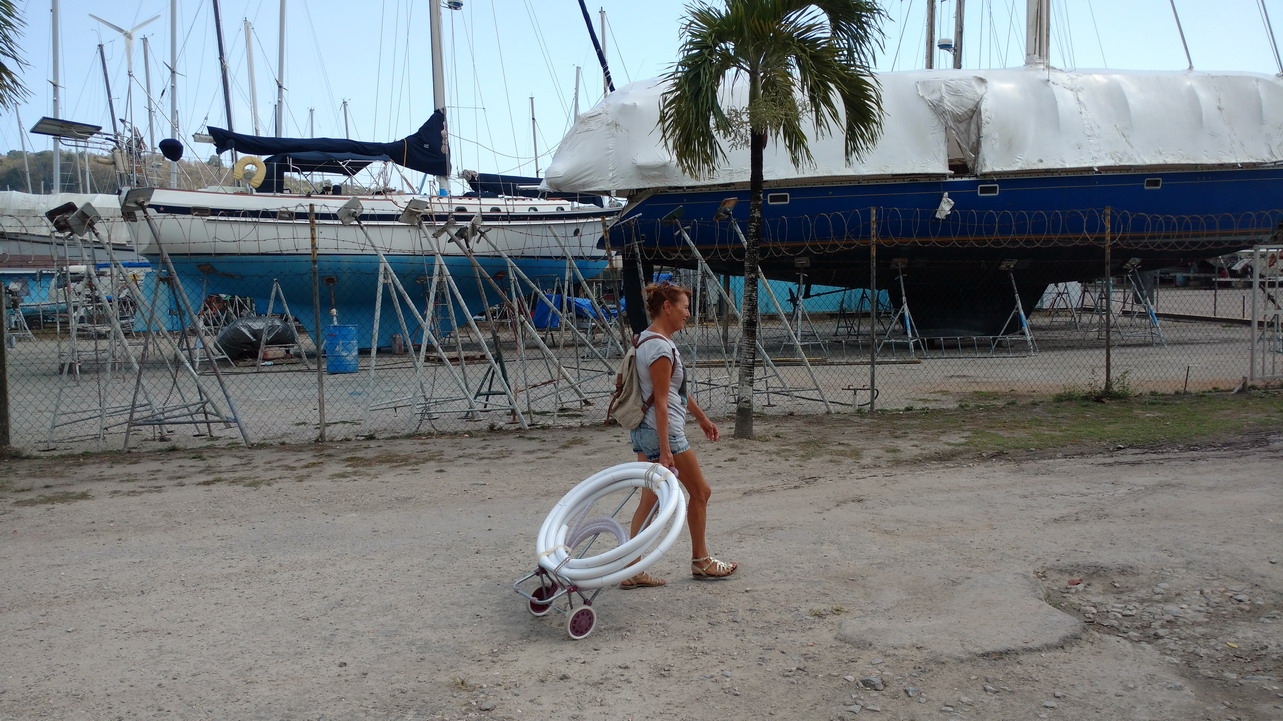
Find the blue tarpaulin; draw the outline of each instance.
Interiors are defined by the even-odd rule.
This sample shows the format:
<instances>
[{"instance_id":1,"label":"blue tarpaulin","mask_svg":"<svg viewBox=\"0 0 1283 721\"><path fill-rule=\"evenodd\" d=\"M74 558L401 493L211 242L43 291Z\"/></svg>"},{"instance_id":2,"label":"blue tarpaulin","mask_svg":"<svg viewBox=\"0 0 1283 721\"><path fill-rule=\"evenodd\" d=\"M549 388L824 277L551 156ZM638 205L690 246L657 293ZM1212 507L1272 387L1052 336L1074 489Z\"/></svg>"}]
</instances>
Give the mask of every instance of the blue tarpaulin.
<instances>
[{"instance_id":1,"label":"blue tarpaulin","mask_svg":"<svg viewBox=\"0 0 1283 721\"><path fill-rule=\"evenodd\" d=\"M605 321L615 318L620 310L613 308L603 308L601 313L595 313L591 300L584 298L568 297L563 300L563 295L548 295L548 299L554 304L551 306L541 298L537 303L532 315L532 321L535 327L539 329L558 328L560 319L553 309L560 311L564 306L569 310L573 309L575 317L591 319L595 317L599 320Z\"/></svg>"}]
</instances>

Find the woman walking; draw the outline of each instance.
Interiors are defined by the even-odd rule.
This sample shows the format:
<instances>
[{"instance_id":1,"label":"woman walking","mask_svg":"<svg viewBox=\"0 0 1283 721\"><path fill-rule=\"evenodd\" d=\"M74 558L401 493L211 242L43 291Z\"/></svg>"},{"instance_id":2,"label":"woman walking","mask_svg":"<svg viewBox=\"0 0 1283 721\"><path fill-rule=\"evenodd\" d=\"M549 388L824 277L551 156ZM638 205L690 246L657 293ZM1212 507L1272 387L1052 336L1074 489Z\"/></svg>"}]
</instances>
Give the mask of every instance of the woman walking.
<instances>
[{"instance_id":1,"label":"woman walking","mask_svg":"<svg viewBox=\"0 0 1283 721\"><path fill-rule=\"evenodd\" d=\"M705 536L707 506L711 493L694 452L687 441L684 430L688 412L693 415L709 441L719 440L719 430L687 392L685 371L679 351L671 339L673 334L683 329L690 314L690 290L677 284L648 284L644 292L651 325L637 337L636 364L641 394L652 401L639 427L631 431L632 442L639 461L649 461L676 468L678 479L689 494L687 519L692 545L691 573L695 579L718 579L728 577L736 571L738 564L713 558L707 547ZM644 525L657 501L656 493L642 488L641 499L632 519L631 533L634 538ZM620 583L622 589L662 586L667 582L643 571Z\"/></svg>"}]
</instances>

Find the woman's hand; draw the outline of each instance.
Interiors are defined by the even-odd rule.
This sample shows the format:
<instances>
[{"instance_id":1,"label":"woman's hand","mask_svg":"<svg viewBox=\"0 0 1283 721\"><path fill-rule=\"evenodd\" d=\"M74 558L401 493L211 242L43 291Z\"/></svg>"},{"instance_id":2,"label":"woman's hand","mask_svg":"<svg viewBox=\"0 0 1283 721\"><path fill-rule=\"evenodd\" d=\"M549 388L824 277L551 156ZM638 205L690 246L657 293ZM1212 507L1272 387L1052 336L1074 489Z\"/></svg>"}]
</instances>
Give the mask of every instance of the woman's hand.
<instances>
[{"instance_id":1,"label":"woman's hand","mask_svg":"<svg viewBox=\"0 0 1283 721\"><path fill-rule=\"evenodd\" d=\"M675 468L675 463L674 456L670 448L661 448L658 461L659 464L666 468Z\"/></svg>"},{"instance_id":2,"label":"woman's hand","mask_svg":"<svg viewBox=\"0 0 1283 721\"><path fill-rule=\"evenodd\" d=\"M719 438L719 430L716 424L706 416L698 418L698 423L706 438L710 441L717 441Z\"/></svg>"}]
</instances>

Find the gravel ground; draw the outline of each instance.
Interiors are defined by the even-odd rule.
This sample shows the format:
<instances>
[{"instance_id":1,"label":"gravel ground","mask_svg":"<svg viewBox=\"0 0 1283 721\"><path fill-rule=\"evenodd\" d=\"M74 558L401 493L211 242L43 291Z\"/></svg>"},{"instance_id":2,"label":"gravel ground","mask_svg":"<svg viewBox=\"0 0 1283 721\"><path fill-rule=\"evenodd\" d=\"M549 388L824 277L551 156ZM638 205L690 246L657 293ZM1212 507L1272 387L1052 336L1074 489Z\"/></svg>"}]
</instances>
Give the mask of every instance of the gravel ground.
<instances>
[{"instance_id":1,"label":"gravel ground","mask_svg":"<svg viewBox=\"0 0 1283 721\"><path fill-rule=\"evenodd\" d=\"M684 537L651 572L668 577L667 587L626 592L607 588L596 600L597 628L581 642L568 639L561 614L533 618L510 585L536 565L534 535L551 506L579 479L629 458L620 430L584 428L341 444L0 461L0 569L6 582L0 590L0 719L886 719L1283 719L1283 492L1278 481L1283 438L1277 433L1242 436L1202 447L1118 448L1082 454L1033 452L983 458L942 454L966 429L944 429L928 440L872 429L858 417L762 419L757 440L696 444L711 483L710 540L714 553L742 564L732 580L699 583L686 575Z\"/></svg>"}]
</instances>

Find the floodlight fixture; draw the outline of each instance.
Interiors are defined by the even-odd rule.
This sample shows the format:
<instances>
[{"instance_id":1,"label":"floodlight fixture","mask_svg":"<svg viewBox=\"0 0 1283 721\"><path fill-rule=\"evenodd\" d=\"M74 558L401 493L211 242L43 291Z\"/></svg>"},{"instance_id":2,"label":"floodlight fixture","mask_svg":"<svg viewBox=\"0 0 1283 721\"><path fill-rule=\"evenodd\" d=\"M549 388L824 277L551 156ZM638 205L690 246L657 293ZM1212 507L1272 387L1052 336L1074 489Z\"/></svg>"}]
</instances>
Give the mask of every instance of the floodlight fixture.
<instances>
[{"instance_id":1,"label":"floodlight fixture","mask_svg":"<svg viewBox=\"0 0 1283 721\"><path fill-rule=\"evenodd\" d=\"M143 188L135 188L128 190L121 200L121 205L122 211L142 211L150 201L154 193L154 188L145 187Z\"/></svg>"},{"instance_id":2,"label":"floodlight fixture","mask_svg":"<svg viewBox=\"0 0 1283 721\"><path fill-rule=\"evenodd\" d=\"M1008 272L1012 271L1016 268L1018 261L1014 259L1005 259L999 263L999 270Z\"/></svg>"},{"instance_id":3,"label":"floodlight fixture","mask_svg":"<svg viewBox=\"0 0 1283 721\"><path fill-rule=\"evenodd\" d=\"M713 221L720 221L732 218L734 208L738 201L738 197L730 197L722 200L718 209L713 216Z\"/></svg>"},{"instance_id":4,"label":"floodlight fixture","mask_svg":"<svg viewBox=\"0 0 1283 721\"><path fill-rule=\"evenodd\" d=\"M1137 269L1141 264L1141 259L1133 257L1128 260L1122 267L1122 271L1130 272Z\"/></svg>"},{"instance_id":5,"label":"floodlight fixture","mask_svg":"<svg viewBox=\"0 0 1283 721\"><path fill-rule=\"evenodd\" d=\"M363 213L363 206L356 197L352 198L337 210L337 215L340 222L345 225L349 225L358 220L359 216Z\"/></svg>"},{"instance_id":6,"label":"floodlight fixture","mask_svg":"<svg viewBox=\"0 0 1283 721\"><path fill-rule=\"evenodd\" d=\"M420 198L413 198L407 204L401 215L398 219L401 223L409 225L416 225L420 223L423 213L427 211L429 204L427 200Z\"/></svg>"},{"instance_id":7,"label":"floodlight fixture","mask_svg":"<svg viewBox=\"0 0 1283 721\"><path fill-rule=\"evenodd\" d=\"M77 210L76 204L70 202L66 202L46 212L45 215L48 220L58 232L67 233L73 233L68 217Z\"/></svg>"},{"instance_id":8,"label":"floodlight fixture","mask_svg":"<svg viewBox=\"0 0 1283 721\"><path fill-rule=\"evenodd\" d=\"M73 233L78 236L83 237L89 234L93 225L102 217L98 210L90 203L86 202L79 207L68 219Z\"/></svg>"},{"instance_id":9,"label":"floodlight fixture","mask_svg":"<svg viewBox=\"0 0 1283 721\"><path fill-rule=\"evenodd\" d=\"M661 222L679 222L684 216L684 206L678 206L672 210L661 218Z\"/></svg>"}]
</instances>

